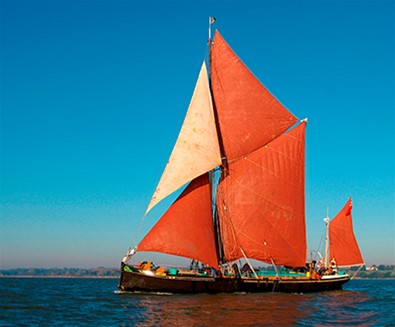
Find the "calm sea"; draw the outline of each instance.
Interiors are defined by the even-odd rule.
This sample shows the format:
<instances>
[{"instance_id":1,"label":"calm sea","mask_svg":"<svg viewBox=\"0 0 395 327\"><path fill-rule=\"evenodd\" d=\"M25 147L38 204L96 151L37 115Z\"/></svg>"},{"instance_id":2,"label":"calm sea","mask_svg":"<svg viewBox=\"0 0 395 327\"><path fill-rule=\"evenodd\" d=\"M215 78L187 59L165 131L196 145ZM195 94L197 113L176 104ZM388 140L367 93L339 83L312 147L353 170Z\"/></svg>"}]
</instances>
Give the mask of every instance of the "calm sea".
<instances>
[{"instance_id":1,"label":"calm sea","mask_svg":"<svg viewBox=\"0 0 395 327\"><path fill-rule=\"evenodd\" d=\"M344 291L336 291L317 294L232 294L208 295L120 294L117 290L117 279L74 279L52 278L0 278L0 326L7 326L339 326L395 326L395 280L353 280L346 285Z\"/></svg>"}]
</instances>

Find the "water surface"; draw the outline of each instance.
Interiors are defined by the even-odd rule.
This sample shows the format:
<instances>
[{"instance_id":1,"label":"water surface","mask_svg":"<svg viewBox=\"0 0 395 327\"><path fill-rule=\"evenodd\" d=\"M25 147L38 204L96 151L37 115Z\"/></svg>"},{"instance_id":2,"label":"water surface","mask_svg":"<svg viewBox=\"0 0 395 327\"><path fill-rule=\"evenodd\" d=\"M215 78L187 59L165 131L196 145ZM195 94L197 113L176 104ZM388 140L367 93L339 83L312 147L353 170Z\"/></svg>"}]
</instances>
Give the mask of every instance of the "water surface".
<instances>
[{"instance_id":1,"label":"water surface","mask_svg":"<svg viewBox=\"0 0 395 327\"><path fill-rule=\"evenodd\" d=\"M0 326L179 326L332 326L336 325L347 326L395 326L395 291L395 280L354 280L345 285L345 290L312 294L296 294L264 293L260 294L176 295L163 294L119 293L117 289L118 279L52 278L0 278Z\"/></svg>"}]
</instances>

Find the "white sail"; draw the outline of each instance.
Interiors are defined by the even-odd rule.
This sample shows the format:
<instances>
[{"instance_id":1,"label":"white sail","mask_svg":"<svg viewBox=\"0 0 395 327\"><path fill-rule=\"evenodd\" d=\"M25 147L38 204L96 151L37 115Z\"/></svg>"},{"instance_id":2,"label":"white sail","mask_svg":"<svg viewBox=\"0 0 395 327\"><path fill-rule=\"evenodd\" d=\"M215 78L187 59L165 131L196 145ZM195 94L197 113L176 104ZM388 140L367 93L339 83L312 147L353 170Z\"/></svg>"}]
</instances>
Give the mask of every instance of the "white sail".
<instances>
[{"instance_id":1,"label":"white sail","mask_svg":"<svg viewBox=\"0 0 395 327\"><path fill-rule=\"evenodd\" d=\"M173 192L195 178L221 164L221 158L215 122L206 66L203 62L195 88L185 119L169 160L147 209L146 214L159 202Z\"/></svg>"}]
</instances>

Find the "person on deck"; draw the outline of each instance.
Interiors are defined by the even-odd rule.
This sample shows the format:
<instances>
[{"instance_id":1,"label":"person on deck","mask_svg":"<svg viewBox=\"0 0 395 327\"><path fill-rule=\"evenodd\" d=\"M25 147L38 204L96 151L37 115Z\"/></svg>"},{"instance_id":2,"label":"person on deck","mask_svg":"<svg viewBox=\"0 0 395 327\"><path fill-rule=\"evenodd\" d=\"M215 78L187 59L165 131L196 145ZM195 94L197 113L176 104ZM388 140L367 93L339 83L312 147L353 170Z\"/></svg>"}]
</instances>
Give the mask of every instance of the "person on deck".
<instances>
[{"instance_id":1,"label":"person on deck","mask_svg":"<svg viewBox=\"0 0 395 327\"><path fill-rule=\"evenodd\" d=\"M322 260L319 260L316 265L316 270L318 274L318 275L322 276L325 272L326 269Z\"/></svg>"},{"instance_id":2,"label":"person on deck","mask_svg":"<svg viewBox=\"0 0 395 327\"><path fill-rule=\"evenodd\" d=\"M337 274L337 263L335 259L336 258L332 258L330 265L331 271L332 269L333 274Z\"/></svg>"}]
</instances>

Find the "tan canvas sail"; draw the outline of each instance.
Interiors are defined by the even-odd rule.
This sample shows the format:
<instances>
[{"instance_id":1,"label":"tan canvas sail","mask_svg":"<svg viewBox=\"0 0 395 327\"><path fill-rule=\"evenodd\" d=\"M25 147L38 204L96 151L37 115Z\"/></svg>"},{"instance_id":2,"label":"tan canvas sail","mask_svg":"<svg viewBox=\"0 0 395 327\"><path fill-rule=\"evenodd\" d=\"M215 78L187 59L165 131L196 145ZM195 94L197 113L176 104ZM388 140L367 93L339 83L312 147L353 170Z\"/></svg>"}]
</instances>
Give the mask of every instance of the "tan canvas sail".
<instances>
[{"instance_id":1,"label":"tan canvas sail","mask_svg":"<svg viewBox=\"0 0 395 327\"><path fill-rule=\"evenodd\" d=\"M350 198L346 204L333 220L332 220L329 225L330 253L330 259L335 258L338 266L355 266L364 264L364 262L357 242L353 231L352 216L352 199Z\"/></svg>"},{"instance_id":2,"label":"tan canvas sail","mask_svg":"<svg viewBox=\"0 0 395 327\"><path fill-rule=\"evenodd\" d=\"M195 89L181 130L169 160L148 207L146 213L156 204L170 194L196 177L212 169L221 163L221 159L212 106L212 101L209 88L207 72L205 63L203 62Z\"/></svg>"},{"instance_id":3,"label":"tan canvas sail","mask_svg":"<svg viewBox=\"0 0 395 327\"><path fill-rule=\"evenodd\" d=\"M246 256L269 263L273 260L276 264L295 267L304 266L306 261L305 207L304 196L304 158L305 121L286 134L282 135L262 148L230 164L228 174L218 185L217 200L224 251L228 262L242 257L241 248L245 252Z\"/></svg>"},{"instance_id":4,"label":"tan canvas sail","mask_svg":"<svg viewBox=\"0 0 395 327\"><path fill-rule=\"evenodd\" d=\"M218 116L220 131L226 157L230 161L256 150L281 134L294 124L297 120L255 77L236 55L218 32L216 32L211 53L211 78L214 101Z\"/></svg>"},{"instance_id":5,"label":"tan canvas sail","mask_svg":"<svg viewBox=\"0 0 395 327\"><path fill-rule=\"evenodd\" d=\"M153 251L181 256L194 259L218 268L218 261L216 253L214 233L212 218L211 193L208 181L208 173L193 180L158 222L138 245L138 251Z\"/></svg>"}]
</instances>

